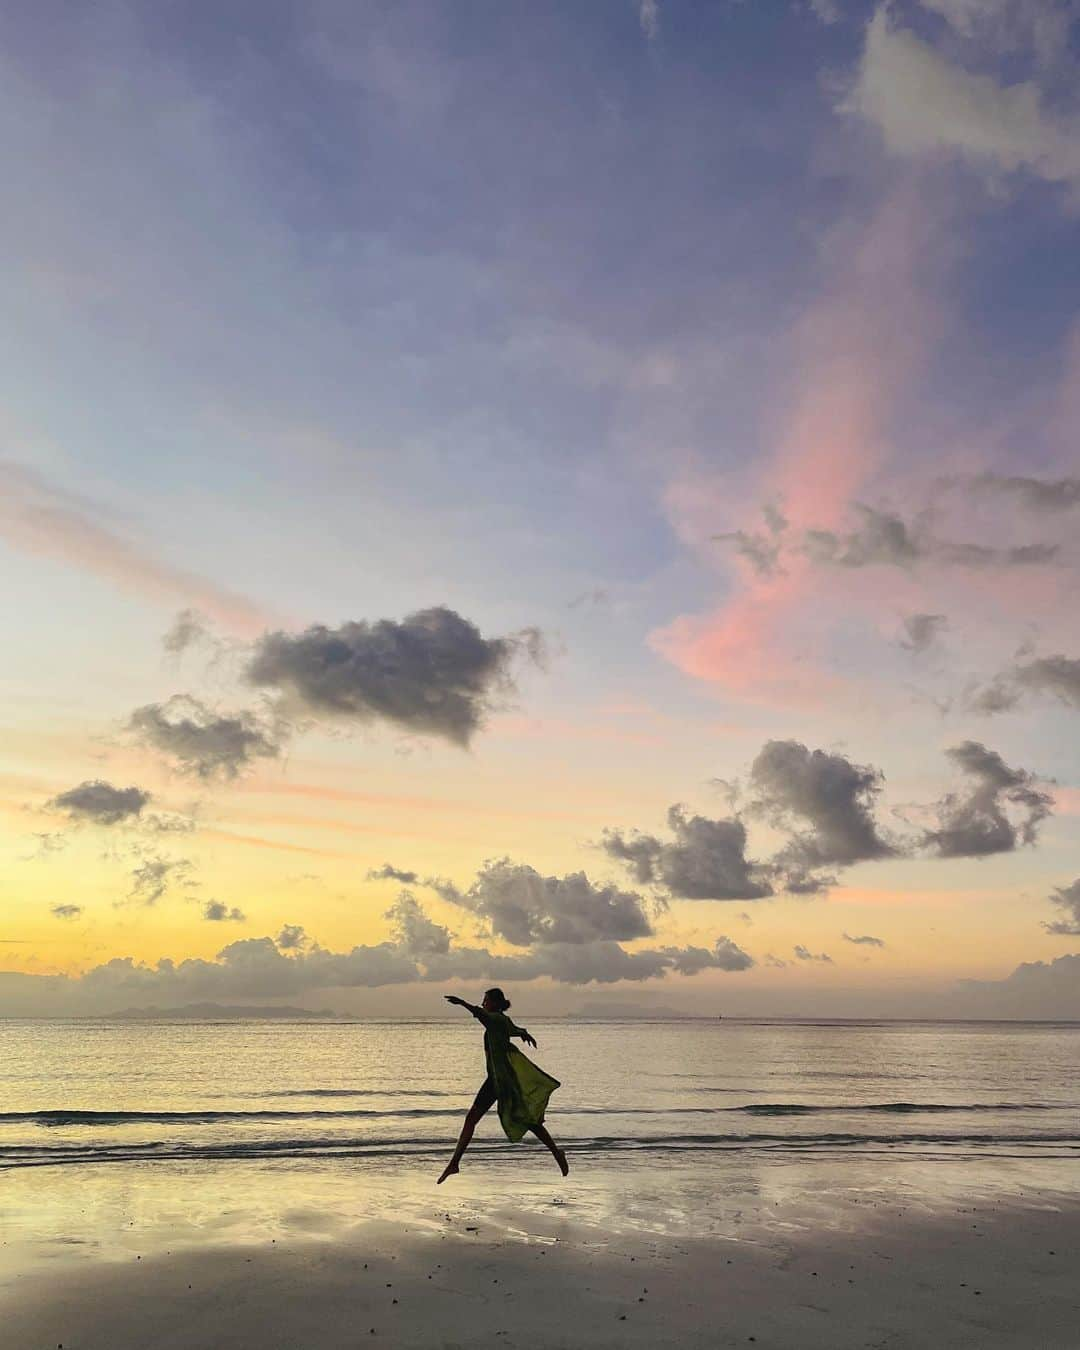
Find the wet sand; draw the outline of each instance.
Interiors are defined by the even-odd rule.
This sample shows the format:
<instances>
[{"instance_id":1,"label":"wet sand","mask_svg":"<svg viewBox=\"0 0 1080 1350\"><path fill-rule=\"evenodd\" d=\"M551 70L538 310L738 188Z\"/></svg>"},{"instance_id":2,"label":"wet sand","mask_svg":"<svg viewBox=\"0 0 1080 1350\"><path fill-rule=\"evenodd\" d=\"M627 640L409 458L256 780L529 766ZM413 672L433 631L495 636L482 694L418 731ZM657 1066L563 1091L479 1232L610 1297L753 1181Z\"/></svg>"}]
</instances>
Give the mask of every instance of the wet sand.
<instances>
[{"instance_id":1,"label":"wet sand","mask_svg":"<svg viewBox=\"0 0 1080 1350\"><path fill-rule=\"evenodd\" d=\"M358 1224L332 1239L299 1237L80 1261L9 1272L0 1291L3 1344L11 1350L349 1350L361 1345L463 1347L755 1346L762 1350L845 1350L849 1347L1075 1350L1080 1343L1080 1204L1030 1194L1021 1201L939 1213L874 1205L819 1234L796 1225L787 1233L783 1214L744 1215L737 1236L696 1241L660 1234L625 1233L607 1238L594 1227L566 1221L537 1230L526 1214L516 1227L448 1213L426 1226L377 1220Z\"/></svg>"}]
</instances>

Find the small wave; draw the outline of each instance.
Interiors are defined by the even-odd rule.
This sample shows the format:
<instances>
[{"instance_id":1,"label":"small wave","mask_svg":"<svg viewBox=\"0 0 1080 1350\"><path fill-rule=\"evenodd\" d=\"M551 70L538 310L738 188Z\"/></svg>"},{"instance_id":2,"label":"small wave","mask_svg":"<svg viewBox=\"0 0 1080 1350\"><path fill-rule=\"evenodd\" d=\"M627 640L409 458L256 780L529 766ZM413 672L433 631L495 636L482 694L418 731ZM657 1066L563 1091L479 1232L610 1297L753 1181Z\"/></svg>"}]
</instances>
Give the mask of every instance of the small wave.
<instances>
[{"instance_id":1,"label":"small wave","mask_svg":"<svg viewBox=\"0 0 1080 1350\"><path fill-rule=\"evenodd\" d=\"M378 1089L344 1088L302 1088L300 1089L286 1089L253 1093L249 1095L267 1099L288 1098L364 1098L368 1097L391 1098L399 1096L416 1097L459 1098L465 1095L460 1092L456 1092L419 1088L404 1090L399 1088L382 1090Z\"/></svg>"},{"instance_id":2,"label":"small wave","mask_svg":"<svg viewBox=\"0 0 1080 1350\"><path fill-rule=\"evenodd\" d=\"M289 1109L259 1108L247 1110L93 1110L72 1108L0 1113L0 1125L30 1124L48 1128L83 1126L119 1127L142 1124L210 1125L222 1123L317 1120L343 1120L442 1119L459 1116L467 1103L462 1095L458 1095L459 1107L426 1107L323 1109ZM739 1114L765 1118L824 1115L899 1115L1041 1112L1070 1109L1067 1104L1025 1103L934 1103L897 1102L850 1104L792 1103L754 1103L722 1107L698 1106L638 1107L568 1106L560 1113L566 1116L662 1116ZM327 1096L338 1090L323 1090Z\"/></svg>"},{"instance_id":3,"label":"small wave","mask_svg":"<svg viewBox=\"0 0 1080 1350\"><path fill-rule=\"evenodd\" d=\"M441 1118L458 1116L461 1111L442 1108L405 1108L389 1110L321 1110L293 1111L285 1110L133 1111L106 1111L63 1109L21 1112L0 1113L0 1125L11 1123L29 1123L47 1127L82 1126L120 1126L145 1123L182 1124L196 1125L229 1122L323 1119L346 1119Z\"/></svg>"},{"instance_id":4,"label":"small wave","mask_svg":"<svg viewBox=\"0 0 1080 1350\"><path fill-rule=\"evenodd\" d=\"M746 1151L772 1155L820 1153L902 1153L918 1150L921 1157L932 1150L950 1157L965 1150L980 1156L1011 1151L1010 1157L1028 1154L1072 1158L1080 1156L1080 1137L1075 1133L1006 1134L996 1133L912 1133L895 1135L838 1133L783 1135L755 1133L566 1138L563 1145L575 1153L603 1154L696 1153ZM22 1146L0 1148L0 1171L32 1167L134 1162L250 1162L278 1160L442 1156L449 1141L444 1137L358 1139L306 1138L250 1140L200 1144L156 1141L141 1144ZM477 1142L473 1152L505 1158L509 1155L501 1142Z\"/></svg>"},{"instance_id":5,"label":"small wave","mask_svg":"<svg viewBox=\"0 0 1080 1350\"><path fill-rule=\"evenodd\" d=\"M823 1114L926 1114L1042 1111L1068 1108L1041 1103L933 1103L891 1102L847 1105L808 1104L800 1103L752 1104L735 1108L721 1108L727 1111L737 1111L756 1116L777 1116Z\"/></svg>"}]
</instances>

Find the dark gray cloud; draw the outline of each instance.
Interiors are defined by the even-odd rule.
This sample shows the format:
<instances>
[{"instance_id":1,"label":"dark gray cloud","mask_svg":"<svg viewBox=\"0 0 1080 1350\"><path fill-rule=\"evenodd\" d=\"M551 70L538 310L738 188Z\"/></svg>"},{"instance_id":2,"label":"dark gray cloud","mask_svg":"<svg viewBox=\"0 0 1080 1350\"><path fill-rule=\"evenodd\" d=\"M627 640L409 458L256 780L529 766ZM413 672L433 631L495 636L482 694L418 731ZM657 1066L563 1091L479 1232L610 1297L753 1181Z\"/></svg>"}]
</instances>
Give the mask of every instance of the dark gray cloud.
<instances>
[{"instance_id":1,"label":"dark gray cloud","mask_svg":"<svg viewBox=\"0 0 1080 1350\"><path fill-rule=\"evenodd\" d=\"M131 887L128 899L148 907L154 905L172 885L190 880L193 868L190 860L185 858L174 858L147 852L139 853L139 860L131 872Z\"/></svg>"},{"instance_id":2,"label":"dark gray cloud","mask_svg":"<svg viewBox=\"0 0 1080 1350\"><path fill-rule=\"evenodd\" d=\"M451 935L449 929L430 919L414 896L409 891L402 891L397 900L384 914L391 922L394 940L412 955L419 958L448 953L451 945Z\"/></svg>"},{"instance_id":3,"label":"dark gray cloud","mask_svg":"<svg viewBox=\"0 0 1080 1350\"><path fill-rule=\"evenodd\" d=\"M405 885L417 884L419 880L418 873L411 871L399 869L386 862L381 868L369 869L366 875L366 880L393 880Z\"/></svg>"},{"instance_id":4,"label":"dark gray cloud","mask_svg":"<svg viewBox=\"0 0 1080 1350\"><path fill-rule=\"evenodd\" d=\"M834 964L832 958L826 953L812 953L804 946L800 944L796 944L793 949L794 955L799 961L829 964Z\"/></svg>"},{"instance_id":5,"label":"dark gray cloud","mask_svg":"<svg viewBox=\"0 0 1080 1350\"><path fill-rule=\"evenodd\" d=\"M689 947L684 949L670 948L663 949L665 954L671 957L673 970L683 975L693 975L704 969L715 968L733 972L752 968L755 964L754 959L731 939L723 935L717 938L712 949Z\"/></svg>"},{"instance_id":6,"label":"dark gray cloud","mask_svg":"<svg viewBox=\"0 0 1080 1350\"><path fill-rule=\"evenodd\" d=\"M275 940L276 945L282 950L287 951L301 950L309 945L310 941L302 925L293 925L287 924L282 927Z\"/></svg>"},{"instance_id":7,"label":"dark gray cloud","mask_svg":"<svg viewBox=\"0 0 1080 1350\"><path fill-rule=\"evenodd\" d=\"M522 652L538 659L540 639L535 629L498 639L484 639L475 625L448 608L436 607L412 614L402 621L348 622L335 629L316 625L299 634L269 632L257 641L245 675L252 684L278 693L289 708L303 714L362 723L385 721L413 733L438 736L465 747L498 697L513 692L512 665Z\"/></svg>"},{"instance_id":8,"label":"dark gray cloud","mask_svg":"<svg viewBox=\"0 0 1080 1350\"><path fill-rule=\"evenodd\" d=\"M175 695L164 703L146 705L135 710L127 725L137 741L166 755L180 771L207 780L215 778L232 779L259 758L274 758L281 752L282 730L277 727L269 727L251 712L244 710L229 714L218 713L191 695Z\"/></svg>"},{"instance_id":9,"label":"dark gray cloud","mask_svg":"<svg viewBox=\"0 0 1080 1350\"><path fill-rule=\"evenodd\" d=\"M1060 653L1022 663L1014 669L1013 678L1022 689L1036 693L1048 694L1068 706L1080 709L1080 659L1068 658Z\"/></svg>"},{"instance_id":10,"label":"dark gray cloud","mask_svg":"<svg viewBox=\"0 0 1080 1350\"><path fill-rule=\"evenodd\" d=\"M771 741L766 743L753 762L749 781L755 796L749 809L779 828L792 831L790 839L771 862L783 877L785 889L794 893L812 894L830 885L833 878L821 874L820 869L893 856L897 850L880 834L872 812L883 781L881 772L871 766L857 765L842 755L809 749L799 741Z\"/></svg>"},{"instance_id":11,"label":"dark gray cloud","mask_svg":"<svg viewBox=\"0 0 1080 1350\"><path fill-rule=\"evenodd\" d=\"M924 843L934 855L942 857L977 857L1012 851L1022 845L1034 844L1040 823L1051 813L1053 798L1037 787L1035 778L1024 769L1013 769L1006 765L1000 755L978 742L968 740L947 750L946 754L971 782L966 791L946 795L936 806L937 828L925 832Z\"/></svg>"},{"instance_id":12,"label":"dark gray cloud","mask_svg":"<svg viewBox=\"0 0 1080 1350\"><path fill-rule=\"evenodd\" d=\"M720 533L712 536L715 541L732 543L736 554L744 559L759 576L770 577L782 571L780 562L787 522L777 507L769 505L763 509L765 529L755 531L737 530Z\"/></svg>"},{"instance_id":13,"label":"dark gray cloud","mask_svg":"<svg viewBox=\"0 0 1080 1350\"><path fill-rule=\"evenodd\" d=\"M55 917L62 920L71 920L79 918L84 912L83 907L75 904L68 903L53 905L49 912Z\"/></svg>"},{"instance_id":14,"label":"dark gray cloud","mask_svg":"<svg viewBox=\"0 0 1080 1350\"><path fill-rule=\"evenodd\" d=\"M53 798L48 804L52 808L66 813L73 821L86 822L101 825L112 825L137 818L152 798L150 793L135 786L118 788L102 779L85 781Z\"/></svg>"},{"instance_id":15,"label":"dark gray cloud","mask_svg":"<svg viewBox=\"0 0 1080 1350\"><path fill-rule=\"evenodd\" d=\"M969 480L971 488L978 494L1011 498L1032 511L1048 514L1065 512L1080 505L1080 478L1069 477L1053 480L1017 475L1002 475L986 472Z\"/></svg>"},{"instance_id":16,"label":"dark gray cloud","mask_svg":"<svg viewBox=\"0 0 1080 1350\"><path fill-rule=\"evenodd\" d=\"M976 568L1029 566L1052 562L1060 551L1059 545L1041 542L1013 547L1000 547L974 543L956 543L932 536L925 513L910 524L897 514L856 503L853 507L862 521L858 529L845 533L822 530L808 530L803 538L803 550L815 563L844 568L861 568L871 566L910 568L925 561L946 565Z\"/></svg>"},{"instance_id":17,"label":"dark gray cloud","mask_svg":"<svg viewBox=\"0 0 1080 1350\"><path fill-rule=\"evenodd\" d=\"M223 902L215 900L209 900L202 906L202 916L205 920L215 922L246 922L246 915L237 907L229 907Z\"/></svg>"},{"instance_id":18,"label":"dark gray cloud","mask_svg":"<svg viewBox=\"0 0 1080 1350\"><path fill-rule=\"evenodd\" d=\"M990 714L1011 710L1023 702L1027 696L1048 696L1069 707L1080 709L1080 660L1057 654L1018 662L968 697L969 706L975 711Z\"/></svg>"},{"instance_id":19,"label":"dark gray cloud","mask_svg":"<svg viewBox=\"0 0 1080 1350\"><path fill-rule=\"evenodd\" d=\"M868 946L876 948L884 948L886 945L885 941L877 937L869 935L853 936L845 932L842 935L844 941L857 945Z\"/></svg>"},{"instance_id":20,"label":"dark gray cloud","mask_svg":"<svg viewBox=\"0 0 1080 1350\"><path fill-rule=\"evenodd\" d=\"M965 703L971 711L986 715L993 715L1011 710L1017 707L1021 701L1022 692L1006 673L997 675L986 684L968 691L965 697Z\"/></svg>"},{"instance_id":21,"label":"dark gray cloud","mask_svg":"<svg viewBox=\"0 0 1080 1350\"><path fill-rule=\"evenodd\" d=\"M921 530L916 533L898 516L856 503L855 509L862 519L861 529L845 534L822 530L808 530L804 538L804 548L811 560L830 565L853 568L874 565L909 567L925 555L925 546L921 541Z\"/></svg>"},{"instance_id":22,"label":"dark gray cloud","mask_svg":"<svg viewBox=\"0 0 1080 1350\"><path fill-rule=\"evenodd\" d=\"M718 938L713 948L692 947L682 948L671 947L628 952L616 942L601 940L585 943L541 943L525 954L497 957L483 949L470 948L454 949L446 955L424 959L427 980L453 979L489 979L509 982L548 978L560 983L580 985L591 983L608 984L623 981L637 982L663 977L669 973L692 976L711 968L735 973L753 967L754 959L727 937Z\"/></svg>"},{"instance_id":23,"label":"dark gray cloud","mask_svg":"<svg viewBox=\"0 0 1080 1350\"><path fill-rule=\"evenodd\" d=\"M1051 902L1061 910L1064 917L1058 920L1043 925L1047 932L1057 935L1080 936L1080 878L1076 878L1069 886L1055 889L1050 898Z\"/></svg>"},{"instance_id":24,"label":"dark gray cloud","mask_svg":"<svg viewBox=\"0 0 1080 1350\"><path fill-rule=\"evenodd\" d=\"M744 824L738 819L711 819L697 815L687 815L683 807L676 805L670 808L667 819L673 838L664 840L652 835L635 832L627 835L615 830L605 831L601 846L607 854L625 864L639 883L661 886L678 899L745 900L762 898L774 893L764 868L746 858L747 833Z\"/></svg>"},{"instance_id":25,"label":"dark gray cloud","mask_svg":"<svg viewBox=\"0 0 1080 1350\"><path fill-rule=\"evenodd\" d=\"M904 617L903 622L904 633L899 642L900 646L915 654L921 654L932 646L942 631L948 627L945 615L929 613L915 613Z\"/></svg>"},{"instance_id":26,"label":"dark gray cloud","mask_svg":"<svg viewBox=\"0 0 1080 1350\"><path fill-rule=\"evenodd\" d=\"M623 941L651 935L653 930L639 894L592 883L583 871L560 877L542 875L532 867L505 859L486 862L467 891L460 891L452 885L435 879L428 883L444 898L474 913L488 924L493 934L519 947L539 943L576 945L602 940Z\"/></svg>"}]
</instances>

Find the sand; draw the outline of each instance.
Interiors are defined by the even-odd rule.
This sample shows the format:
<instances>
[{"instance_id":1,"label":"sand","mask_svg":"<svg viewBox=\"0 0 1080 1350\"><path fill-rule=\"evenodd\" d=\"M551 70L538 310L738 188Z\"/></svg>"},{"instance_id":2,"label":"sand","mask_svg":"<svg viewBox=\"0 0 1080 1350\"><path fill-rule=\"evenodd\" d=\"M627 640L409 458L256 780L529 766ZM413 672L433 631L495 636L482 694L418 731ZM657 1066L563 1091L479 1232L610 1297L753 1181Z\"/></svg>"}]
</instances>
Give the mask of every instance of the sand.
<instances>
[{"instance_id":1,"label":"sand","mask_svg":"<svg viewBox=\"0 0 1080 1350\"><path fill-rule=\"evenodd\" d=\"M298 1238L70 1263L9 1273L0 1290L0 1340L6 1350L351 1350L359 1346L575 1348L638 1346L756 1346L760 1350L845 1350L849 1347L1076 1350L1080 1343L1080 1204L1031 1195L1020 1201L933 1215L878 1206L818 1233L785 1231L783 1215L744 1216L736 1234L697 1241L655 1234L606 1237L594 1227L565 1221L531 1233L528 1224L463 1223L450 1211L424 1228L382 1220L359 1223L334 1240Z\"/></svg>"}]
</instances>

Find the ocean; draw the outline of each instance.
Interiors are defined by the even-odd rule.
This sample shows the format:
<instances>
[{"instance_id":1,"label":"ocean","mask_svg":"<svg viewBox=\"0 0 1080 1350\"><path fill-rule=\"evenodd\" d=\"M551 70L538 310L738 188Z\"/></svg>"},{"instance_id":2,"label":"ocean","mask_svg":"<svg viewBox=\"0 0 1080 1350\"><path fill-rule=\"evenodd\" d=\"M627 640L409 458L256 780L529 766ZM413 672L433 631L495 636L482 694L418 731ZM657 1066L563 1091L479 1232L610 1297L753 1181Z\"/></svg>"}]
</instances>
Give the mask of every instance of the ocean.
<instances>
[{"instance_id":1,"label":"ocean","mask_svg":"<svg viewBox=\"0 0 1080 1350\"><path fill-rule=\"evenodd\" d=\"M1075 1345L1075 1295L1069 1259L1080 1187L1080 1025L747 1021L543 1021L514 1008L540 1041L532 1057L561 1080L546 1121L571 1161L566 1179L537 1140L509 1144L491 1112L455 1178L435 1185L484 1070L481 1029L466 1015L447 1021L12 1021L0 1023L0 1285L5 1344L119 1346L327 1345L402 1344L883 1344L1029 1345L1032 1316L1047 1348Z\"/></svg>"},{"instance_id":2,"label":"ocean","mask_svg":"<svg viewBox=\"0 0 1080 1350\"><path fill-rule=\"evenodd\" d=\"M621 1165L645 1164L677 1153L900 1155L927 1157L1080 1156L1080 1025L749 1021L580 1022L537 1020L531 1025L540 1047L530 1055L562 1081L549 1113L549 1128L579 1158L618 1153ZM0 1024L0 1168L150 1166L163 1162L291 1159L394 1160L410 1168L433 1165L452 1146L463 1115L484 1075L480 1028L465 1016L453 1022L12 1020ZM473 1145L474 1154L498 1158L508 1150L494 1116Z\"/></svg>"}]
</instances>

